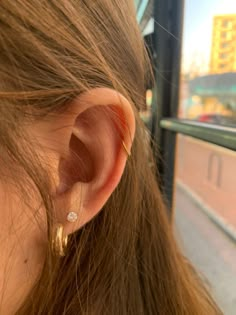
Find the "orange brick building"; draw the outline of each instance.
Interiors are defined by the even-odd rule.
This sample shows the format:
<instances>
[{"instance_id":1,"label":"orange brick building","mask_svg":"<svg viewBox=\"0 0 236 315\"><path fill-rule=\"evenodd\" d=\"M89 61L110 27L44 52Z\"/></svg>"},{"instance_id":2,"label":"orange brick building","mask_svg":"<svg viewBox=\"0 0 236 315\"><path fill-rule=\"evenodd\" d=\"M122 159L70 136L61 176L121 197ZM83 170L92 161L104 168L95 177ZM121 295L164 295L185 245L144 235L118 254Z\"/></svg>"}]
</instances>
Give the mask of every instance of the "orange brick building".
<instances>
[{"instance_id":1,"label":"orange brick building","mask_svg":"<svg viewBox=\"0 0 236 315\"><path fill-rule=\"evenodd\" d=\"M236 14L233 15L222 15L214 17L213 26L212 42L211 55L210 69L210 73L217 74L215 73L236 72Z\"/></svg>"}]
</instances>

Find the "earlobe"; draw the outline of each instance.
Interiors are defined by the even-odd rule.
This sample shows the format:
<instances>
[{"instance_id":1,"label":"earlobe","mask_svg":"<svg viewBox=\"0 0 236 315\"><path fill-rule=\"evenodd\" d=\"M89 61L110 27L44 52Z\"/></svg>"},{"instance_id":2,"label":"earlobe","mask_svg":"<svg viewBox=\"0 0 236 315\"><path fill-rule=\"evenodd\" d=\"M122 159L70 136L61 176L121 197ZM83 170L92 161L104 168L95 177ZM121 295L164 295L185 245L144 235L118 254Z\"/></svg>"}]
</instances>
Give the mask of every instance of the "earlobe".
<instances>
[{"instance_id":1,"label":"earlobe","mask_svg":"<svg viewBox=\"0 0 236 315\"><path fill-rule=\"evenodd\" d=\"M69 147L69 153L66 159L64 158L59 160L59 187L58 192L55 197L56 215L58 221L63 224L66 234L69 234L78 229L92 219L102 208L116 187L119 183L125 167L127 159L130 153L135 131L135 122L134 113L131 104L121 95L116 91L106 88L97 88L85 93L72 102L69 109L71 122L68 122L66 132L71 136L66 138L68 143L63 144ZM72 223L66 219L69 212L75 212L79 217Z\"/></svg>"}]
</instances>

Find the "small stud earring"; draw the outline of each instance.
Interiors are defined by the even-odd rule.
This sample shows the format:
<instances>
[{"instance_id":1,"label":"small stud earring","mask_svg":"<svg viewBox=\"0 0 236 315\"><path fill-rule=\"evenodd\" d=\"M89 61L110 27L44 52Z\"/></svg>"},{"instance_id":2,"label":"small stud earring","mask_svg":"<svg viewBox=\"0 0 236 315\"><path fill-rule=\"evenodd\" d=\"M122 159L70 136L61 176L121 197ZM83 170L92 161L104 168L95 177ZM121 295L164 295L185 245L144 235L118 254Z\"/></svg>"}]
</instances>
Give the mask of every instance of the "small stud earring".
<instances>
[{"instance_id":1,"label":"small stud earring","mask_svg":"<svg viewBox=\"0 0 236 315\"><path fill-rule=\"evenodd\" d=\"M78 217L78 214L75 212L72 211L68 213L67 217L67 221L72 223L77 221Z\"/></svg>"}]
</instances>

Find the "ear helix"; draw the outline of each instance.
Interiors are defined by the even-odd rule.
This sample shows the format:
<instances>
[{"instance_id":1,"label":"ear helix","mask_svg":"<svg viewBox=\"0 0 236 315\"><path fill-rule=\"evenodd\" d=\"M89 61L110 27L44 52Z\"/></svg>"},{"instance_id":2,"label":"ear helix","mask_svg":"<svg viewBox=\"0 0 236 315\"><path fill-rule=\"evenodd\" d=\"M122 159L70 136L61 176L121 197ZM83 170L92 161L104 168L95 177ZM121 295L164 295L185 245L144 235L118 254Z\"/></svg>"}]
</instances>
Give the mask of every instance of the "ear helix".
<instances>
[{"instance_id":1,"label":"ear helix","mask_svg":"<svg viewBox=\"0 0 236 315\"><path fill-rule=\"evenodd\" d=\"M124 148L124 149L129 157L131 156L131 154L127 148L126 145L122 139L122 144Z\"/></svg>"}]
</instances>

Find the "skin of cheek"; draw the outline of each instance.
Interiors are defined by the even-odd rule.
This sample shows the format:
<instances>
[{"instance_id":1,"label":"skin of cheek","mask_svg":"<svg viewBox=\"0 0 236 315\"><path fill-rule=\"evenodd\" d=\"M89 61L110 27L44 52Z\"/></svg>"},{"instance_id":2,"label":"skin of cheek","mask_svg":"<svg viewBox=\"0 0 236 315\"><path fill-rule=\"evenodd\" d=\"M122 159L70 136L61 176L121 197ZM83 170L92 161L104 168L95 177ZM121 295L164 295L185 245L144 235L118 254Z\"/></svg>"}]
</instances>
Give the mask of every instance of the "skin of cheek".
<instances>
[{"instance_id":1,"label":"skin of cheek","mask_svg":"<svg viewBox=\"0 0 236 315\"><path fill-rule=\"evenodd\" d=\"M13 183L9 184L0 181L0 254L0 314L11 315L15 313L30 291L41 271L44 263L47 237L46 218L45 209L39 206L40 203L36 193L32 194L30 202L25 203L19 191L14 187Z\"/></svg>"}]
</instances>

